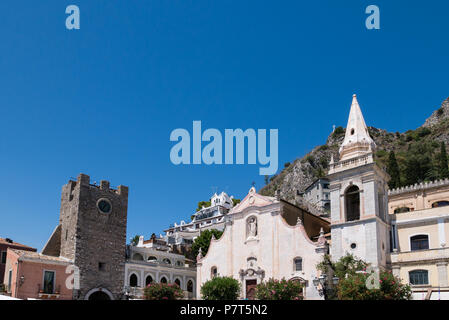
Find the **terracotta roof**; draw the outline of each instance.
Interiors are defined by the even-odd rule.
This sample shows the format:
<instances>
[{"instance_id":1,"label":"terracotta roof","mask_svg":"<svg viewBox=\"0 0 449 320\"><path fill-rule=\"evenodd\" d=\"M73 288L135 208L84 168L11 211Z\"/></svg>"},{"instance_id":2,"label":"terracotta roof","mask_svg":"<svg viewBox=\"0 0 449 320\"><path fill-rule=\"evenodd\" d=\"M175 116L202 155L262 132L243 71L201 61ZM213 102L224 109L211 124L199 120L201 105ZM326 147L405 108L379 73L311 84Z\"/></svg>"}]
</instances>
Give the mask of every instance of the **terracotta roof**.
<instances>
[{"instance_id":1,"label":"terracotta roof","mask_svg":"<svg viewBox=\"0 0 449 320\"><path fill-rule=\"evenodd\" d=\"M29 246L12 241L13 242L8 242L6 238L0 238L0 244L4 244L19 247L24 248L31 249L36 251L36 249Z\"/></svg>"},{"instance_id":2,"label":"terracotta roof","mask_svg":"<svg viewBox=\"0 0 449 320\"><path fill-rule=\"evenodd\" d=\"M54 262L71 263L71 261L67 258L51 256L42 254L37 252L27 251L16 249L9 249L11 250L17 254L22 258L26 260L32 260L38 262Z\"/></svg>"}]
</instances>

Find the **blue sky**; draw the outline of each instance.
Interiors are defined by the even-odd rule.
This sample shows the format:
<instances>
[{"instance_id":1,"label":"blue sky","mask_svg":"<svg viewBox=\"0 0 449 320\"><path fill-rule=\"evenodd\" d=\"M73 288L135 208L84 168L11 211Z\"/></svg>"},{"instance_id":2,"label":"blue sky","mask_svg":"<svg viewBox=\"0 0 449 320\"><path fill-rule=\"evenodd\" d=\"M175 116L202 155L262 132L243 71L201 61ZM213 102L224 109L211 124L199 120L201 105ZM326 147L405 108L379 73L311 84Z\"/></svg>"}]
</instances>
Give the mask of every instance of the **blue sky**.
<instances>
[{"instance_id":1,"label":"blue sky","mask_svg":"<svg viewBox=\"0 0 449 320\"><path fill-rule=\"evenodd\" d=\"M281 1L243 1L53 0L39 1L5 0L0 2L0 181L0 235L41 249L58 222L61 186L81 172L91 175L92 181L107 179L115 186L122 184L130 186L127 235L159 233L171 223L190 218L199 200L207 200L215 190L224 191L239 198L244 196L254 180L258 189L264 184L258 165L198 166L175 166L169 161L170 133L175 128L191 129L193 120L201 120L204 128L248 128L279 129L279 168L324 142L335 124L345 126L353 92L357 93L367 124L392 131L404 131L418 127L449 95L448 1ZM79 5L81 13L81 29L69 31L65 27L65 7L71 4ZM365 8L371 4L379 5L381 13L381 30L367 30Z\"/></svg>"}]
</instances>

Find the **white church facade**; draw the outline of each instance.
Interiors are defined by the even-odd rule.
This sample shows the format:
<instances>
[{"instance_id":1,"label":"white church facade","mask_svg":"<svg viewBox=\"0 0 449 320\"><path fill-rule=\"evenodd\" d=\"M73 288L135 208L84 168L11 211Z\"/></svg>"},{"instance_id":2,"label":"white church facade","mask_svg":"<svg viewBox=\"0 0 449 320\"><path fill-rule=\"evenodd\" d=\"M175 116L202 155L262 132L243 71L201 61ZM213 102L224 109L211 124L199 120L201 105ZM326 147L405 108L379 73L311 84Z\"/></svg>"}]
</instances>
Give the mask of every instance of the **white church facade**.
<instances>
[{"instance_id":1,"label":"white church facade","mask_svg":"<svg viewBox=\"0 0 449 320\"><path fill-rule=\"evenodd\" d=\"M303 294L306 299L322 299L318 291L313 285L312 280L319 275L316 269L316 265L323 260L323 255L328 252L328 245L324 233L329 231L329 221L313 215L287 202L275 197L268 197L257 194L254 186L242 201L228 213L224 232L220 239L212 239L208 252L204 257L200 253L197 260L197 293L205 282L216 276L229 276L239 280L241 284L241 299L254 299L255 288L257 284L270 278L301 281L305 286Z\"/></svg>"}]
</instances>

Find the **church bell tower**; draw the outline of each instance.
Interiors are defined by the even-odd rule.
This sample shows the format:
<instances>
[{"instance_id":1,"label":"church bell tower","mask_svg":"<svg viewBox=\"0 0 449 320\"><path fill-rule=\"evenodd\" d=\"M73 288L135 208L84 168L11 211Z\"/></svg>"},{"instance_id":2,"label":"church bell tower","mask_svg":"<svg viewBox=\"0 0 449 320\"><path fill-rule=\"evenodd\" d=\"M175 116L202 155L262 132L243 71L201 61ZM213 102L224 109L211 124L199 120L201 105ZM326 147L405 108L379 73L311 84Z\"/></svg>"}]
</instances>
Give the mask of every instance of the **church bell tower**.
<instances>
[{"instance_id":1,"label":"church bell tower","mask_svg":"<svg viewBox=\"0 0 449 320\"><path fill-rule=\"evenodd\" d=\"M349 253L369 263L375 267L385 268L387 263L387 254L390 248L389 229L389 218L387 210L388 192L387 184L389 177L387 173L375 163L373 153L377 146L370 136L361 111L356 95L354 94L351 107L344 140L339 150L340 159L336 162L331 159L328 177L330 181L331 213L331 254L334 261Z\"/></svg>"}]
</instances>

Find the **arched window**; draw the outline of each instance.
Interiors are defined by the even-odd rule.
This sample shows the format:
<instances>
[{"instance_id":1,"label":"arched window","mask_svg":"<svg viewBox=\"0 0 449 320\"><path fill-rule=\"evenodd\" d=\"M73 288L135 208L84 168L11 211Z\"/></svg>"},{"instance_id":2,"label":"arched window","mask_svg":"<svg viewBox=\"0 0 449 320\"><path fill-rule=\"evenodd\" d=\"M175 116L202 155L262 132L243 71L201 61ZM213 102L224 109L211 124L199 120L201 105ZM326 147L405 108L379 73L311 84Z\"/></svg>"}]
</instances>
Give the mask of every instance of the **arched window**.
<instances>
[{"instance_id":1,"label":"arched window","mask_svg":"<svg viewBox=\"0 0 449 320\"><path fill-rule=\"evenodd\" d=\"M164 258L163 261L163 262L167 264L171 264L171 262L168 258Z\"/></svg>"},{"instance_id":2,"label":"arched window","mask_svg":"<svg viewBox=\"0 0 449 320\"><path fill-rule=\"evenodd\" d=\"M132 273L129 279L129 286L132 287L137 287L138 280L137 275L133 273L133 275Z\"/></svg>"},{"instance_id":3,"label":"arched window","mask_svg":"<svg viewBox=\"0 0 449 320\"><path fill-rule=\"evenodd\" d=\"M440 207L449 206L449 201L437 201L439 202L435 202L432 204L432 208Z\"/></svg>"},{"instance_id":4,"label":"arched window","mask_svg":"<svg viewBox=\"0 0 449 320\"><path fill-rule=\"evenodd\" d=\"M181 282L177 277L174 282L176 284L181 288Z\"/></svg>"},{"instance_id":5,"label":"arched window","mask_svg":"<svg viewBox=\"0 0 449 320\"><path fill-rule=\"evenodd\" d=\"M157 257L153 256L149 256L151 257L148 257L148 261L152 262L156 262L157 261Z\"/></svg>"},{"instance_id":6,"label":"arched window","mask_svg":"<svg viewBox=\"0 0 449 320\"><path fill-rule=\"evenodd\" d=\"M346 220L349 221L355 221L360 219L360 191L358 187L354 185L350 187L349 187L345 193L346 216Z\"/></svg>"},{"instance_id":7,"label":"arched window","mask_svg":"<svg viewBox=\"0 0 449 320\"><path fill-rule=\"evenodd\" d=\"M143 261L144 260L142 255L139 253L134 253L133 258L132 256L132 260L141 261Z\"/></svg>"},{"instance_id":8,"label":"arched window","mask_svg":"<svg viewBox=\"0 0 449 320\"><path fill-rule=\"evenodd\" d=\"M176 263L176 265L180 267L184 266L184 262L183 261L179 261L179 259Z\"/></svg>"},{"instance_id":9,"label":"arched window","mask_svg":"<svg viewBox=\"0 0 449 320\"><path fill-rule=\"evenodd\" d=\"M429 283L428 280L428 271L426 270L414 270L409 272L409 278L410 284L415 285L426 285Z\"/></svg>"},{"instance_id":10,"label":"arched window","mask_svg":"<svg viewBox=\"0 0 449 320\"><path fill-rule=\"evenodd\" d=\"M294 271L302 271L303 267L303 262L301 257L298 257L294 259Z\"/></svg>"},{"instance_id":11,"label":"arched window","mask_svg":"<svg viewBox=\"0 0 449 320\"><path fill-rule=\"evenodd\" d=\"M151 275L149 275L146 277L145 284L147 286L153 282L153 279Z\"/></svg>"},{"instance_id":12,"label":"arched window","mask_svg":"<svg viewBox=\"0 0 449 320\"><path fill-rule=\"evenodd\" d=\"M192 280L188 280L187 285L187 291L191 293L193 292L193 282Z\"/></svg>"},{"instance_id":13,"label":"arched window","mask_svg":"<svg viewBox=\"0 0 449 320\"><path fill-rule=\"evenodd\" d=\"M218 272L217 271L217 266L216 268L215 266L211 268L211 278L213 278L217 277Z\"/></svg>"},{"instance_id":14,"label":"arched window","mask_svg":"<svg viewBox=\"0 0 449 320\"><path fill-rule=\"evenodd\" d=\"M429 249L429 242L428 235L417 235L410 238L410 245L411 251L420 250L424 250Z\"/></svg>"},{"instance_id":15,"label":"arched window","mask_svg":"<svg viewBox=\"0 0 449 320\"><path fill-rule=\"evenodd\" d=\"M167 281L166 277L162 277L160 281L162 283L166 284L167 282Z\"/></svg>"},{"instance_id":16,"label":"arched window","mask_svg":"<svg viewBox=\"0 0 449 320\"><path fill-rule=\"evenodd\" d=\"M410 212L410 208L408 207L401 207L394 210L394 212L395 214L400 213Z\"/></svg>"}]
</instances>

